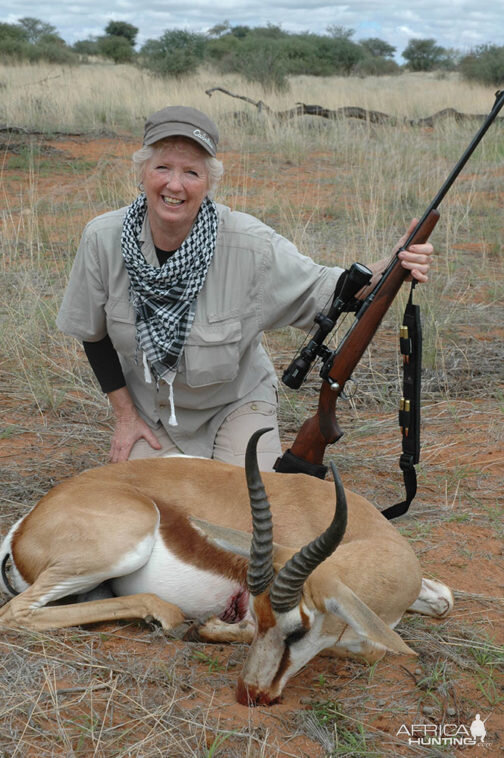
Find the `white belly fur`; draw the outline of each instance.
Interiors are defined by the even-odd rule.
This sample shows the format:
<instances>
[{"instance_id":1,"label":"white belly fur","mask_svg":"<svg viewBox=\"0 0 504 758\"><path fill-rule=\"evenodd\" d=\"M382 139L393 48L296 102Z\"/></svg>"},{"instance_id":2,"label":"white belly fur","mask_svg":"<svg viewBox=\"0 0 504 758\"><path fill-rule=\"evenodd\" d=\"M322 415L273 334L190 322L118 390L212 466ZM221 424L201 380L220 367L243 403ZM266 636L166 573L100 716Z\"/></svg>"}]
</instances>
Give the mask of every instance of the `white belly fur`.
<instances>
[{"instance_id":1,"label":"white belly fur","mask_svg":"<svg viewBox=\"0 0 504 758\"><path fill-rule=\"evenodd\" d=\"M200 569L177 558L167 547L158 533L150 557L146 564L133 573L113 579L111 583L114 593L121 596L142 593L154 593L164 600L178 606L187 617L194 618L210 614L220 615L226 609L230 597L240 589L239 583L205 570Z\"/></svg>"}]
</instances>

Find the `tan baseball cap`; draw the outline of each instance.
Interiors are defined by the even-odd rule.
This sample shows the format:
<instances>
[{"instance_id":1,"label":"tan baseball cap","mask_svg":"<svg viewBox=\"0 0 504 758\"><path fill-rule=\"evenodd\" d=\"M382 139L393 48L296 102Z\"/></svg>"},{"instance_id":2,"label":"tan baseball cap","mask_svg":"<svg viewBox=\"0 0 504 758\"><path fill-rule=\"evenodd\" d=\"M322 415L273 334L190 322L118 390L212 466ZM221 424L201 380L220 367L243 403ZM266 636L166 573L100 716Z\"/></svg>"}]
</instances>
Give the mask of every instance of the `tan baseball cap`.
<instances>
[{"instance_id":1,"label":"tan baseball cap","mask_svg":"<svg viewBox=\"0 0 504 758\"><path fill-rule=\"evenodd\" d=\"M215 157L219 138L217 126L206 114L192 107L178 106L168 106L156 112L149 117L145 124L143 144L147 146L167 137L174 136L182 136L192 139L207 151L211 156Z\"/></svg>"}]
</instances>

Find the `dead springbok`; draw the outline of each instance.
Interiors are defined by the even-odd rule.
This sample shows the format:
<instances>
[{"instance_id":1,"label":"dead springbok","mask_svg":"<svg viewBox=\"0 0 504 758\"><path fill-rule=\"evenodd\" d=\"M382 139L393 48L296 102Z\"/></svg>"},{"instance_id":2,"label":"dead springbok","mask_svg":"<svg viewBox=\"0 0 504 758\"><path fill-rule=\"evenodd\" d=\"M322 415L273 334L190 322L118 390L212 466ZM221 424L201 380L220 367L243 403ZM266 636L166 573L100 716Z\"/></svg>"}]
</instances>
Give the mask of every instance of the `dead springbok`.
<instances>
[{"instance_id":1,"label":"dead springbok","mask_svg":"<svg viewBox=\"0 0 504 758\"><path fill-rule=\"evenodd\" d=\"M408 654L413 652L392 629L407 609L442 617L454 604L450 590L437 582L422 580L419 564L408 542L367 500L343 488L334 469L337 504L335 514L333 484L301 474L263 474L272 512L257 465L256 444L264 429L251 437L246 458L246 480L241 468L204 459L174 458L137 460L88 470L54 487L30 512L10 529L0 552L3 587L14 597L0 609L0 626L45 630L101 621L131 618L155 619L168 631L187 618L208 620L199 625L199 638L208 641L246 641L252 643L237 687L237 700L244 705L271 704L278 699L288 679L323 649L337 656L360 656L372 663L388 650ZM112 596L61 605L47 605L64 597L88 593L106 581ZM252 542L250 536L250 509L253 523ZM10 578L5 567L11 557Z\"/></svg>"}]
</instances>

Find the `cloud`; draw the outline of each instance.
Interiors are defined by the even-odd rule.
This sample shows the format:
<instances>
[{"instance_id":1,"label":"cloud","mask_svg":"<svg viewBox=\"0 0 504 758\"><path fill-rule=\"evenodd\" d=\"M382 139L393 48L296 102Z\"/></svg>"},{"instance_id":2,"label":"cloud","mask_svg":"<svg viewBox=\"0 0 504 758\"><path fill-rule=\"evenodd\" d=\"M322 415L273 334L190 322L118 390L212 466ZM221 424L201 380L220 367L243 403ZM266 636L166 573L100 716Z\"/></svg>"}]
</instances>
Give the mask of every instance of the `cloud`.
<instances>
[{"instance_id":1,"label":"cloud","mask_svg":"<svg viewBox=\"0 0 504 758\"><path fill-rule=\"evenodd\" d=\"M30 16L52 24L69 44L81 39L102 34L109 20L123 20L139 28L138 41L141 44L150 38L158 38L166 29L181 28L204 32L228 19L234 25L260 26L269 23L280 25L285 31L325 33L328 25L338 25L355 29L355 40L372 36L381 38L401 52L411 38L432 38L443 47L460 49L465 52L475 45L485 43L504 44L504 14L502 0L468 0L410 0L406 6L397 5L396 0L355 0L345 3L328 4L328 0L225 0L187 0L168 9L165 0L145 0L141 5L131 0L111 0L105 5L98 0L89 0L84 4L55 0L48 4L31 0L4 0L0 17L2 22L13 23L23 17Z\"/></svg>"}]
</instances>

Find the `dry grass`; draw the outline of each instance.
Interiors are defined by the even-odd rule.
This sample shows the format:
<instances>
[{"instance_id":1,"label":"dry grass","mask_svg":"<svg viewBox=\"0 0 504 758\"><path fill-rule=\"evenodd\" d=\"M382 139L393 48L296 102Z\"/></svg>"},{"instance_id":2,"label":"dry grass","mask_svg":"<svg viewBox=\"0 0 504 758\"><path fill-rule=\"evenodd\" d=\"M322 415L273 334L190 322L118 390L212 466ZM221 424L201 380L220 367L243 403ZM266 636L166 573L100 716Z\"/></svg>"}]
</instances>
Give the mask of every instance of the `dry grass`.
<instances>
[{"instance_id":1,"label":"dry grass","mask_svg":"<svg viewBox=\"0 0 504 758\"><path fill-rule=\"evenodd\" d=\"M226 172L218 200L262 217L314 258L330 265L377 259L387 254L412 215L420 215L475 130L448 121L433 130L383 127L348 121L329 123L310 118L280 126L258 116L253 108L217 94L209 101L203 89L217 84L259 100L263 93L239 80L209 73L177 87L128 66L74 68L0 68L3 95L0 121L43 130L118 131L105 153L97 155L93 142L64 142L4 133L0 169L2 192L0 355L2 489L0 529L2 533L59 479L105 460L111 419L78 345L57 333L54 320L82 226L92 216L129 201L136 193L127 155L135 149L144 116L155 108L182 101L208 111L221 125ZM474 716L475 708L497 715L502 706L502 650L493 638L503 623L497 593L490 581L475 591L459 586L456 616L438 625L418 619L404 621L402 633L420 653L418 671L406 660L405 670L389 657L375 669L317 659L292 685L294 707L235 714L233 686L246 650L242 646L222 648L168 641L156 630L130 624L44 634L4 634L1 639L0 756L98 756L102 758L168 756L276 758L282 756L435 756L438 752L404 745L391 727L418 715L438 723L450 707L460 721ZM502 539L501 477L496 473L503 440L504 387L502 383L504 279L502 245L502 125L494 127L442 208L442 218L433 236L438 254L431 284L417 293L424 312L425 343L424 444L419 479L423 499L403 527L434 576L460 568L456 581L473 565L488 567L495 558L491 546L449 536L469 523L495 540ZM394 410L401 376L395 340L402 296L357 370L358 392L352 402L340 406L346 436L336 452L347 482L384 506L396 498L398 441ZM487 112L494 93L449 79L411 76L376 80L297 78L274 107L289 108L298 100L331 106L356 105L414 118L451 106L463 111ZM314 371L300 393L281 391L281 433L286 444L315 406L319 381ZM287 330L267 336L267 345L280 372L299 346L299 335ZM251 115L245 125L228 114L240 110Z\"/></svg>"},{"instance_id":2,"label":"dry grass","mask_svg":"<svg viewBox=\"0 0 504 758\"><path fill-rule=\"evenodd\" d=\"M214 94L210 100L204 91L217 85L257 101L265 98L261 87L245 81L237 75L223 75L210 68L184 81L165 80L127 64L117 65L101 63L77 67L61 67L43 64L10 66L0 65L0 85L2 89L2 103L0 109L0 122L46 130L64 130L95 131L105 129L121 130L141 134L144 119L151 112L166 105L184 103L204 110L228 128L228 115L230 110L253 112L253 106L231 100L220 94ZM280 110L290 108L297 102L316 103L332 109L351 105L411 118L426 116L449 106L468 113L485 113L492 98L492 88L459 82L455 74L441 78L434 75L405 74L400 76L358 79L345 77L322 78L301 76L291 78L290 91L274 97L274 108Z\"/></svg>"}]
</instances>

